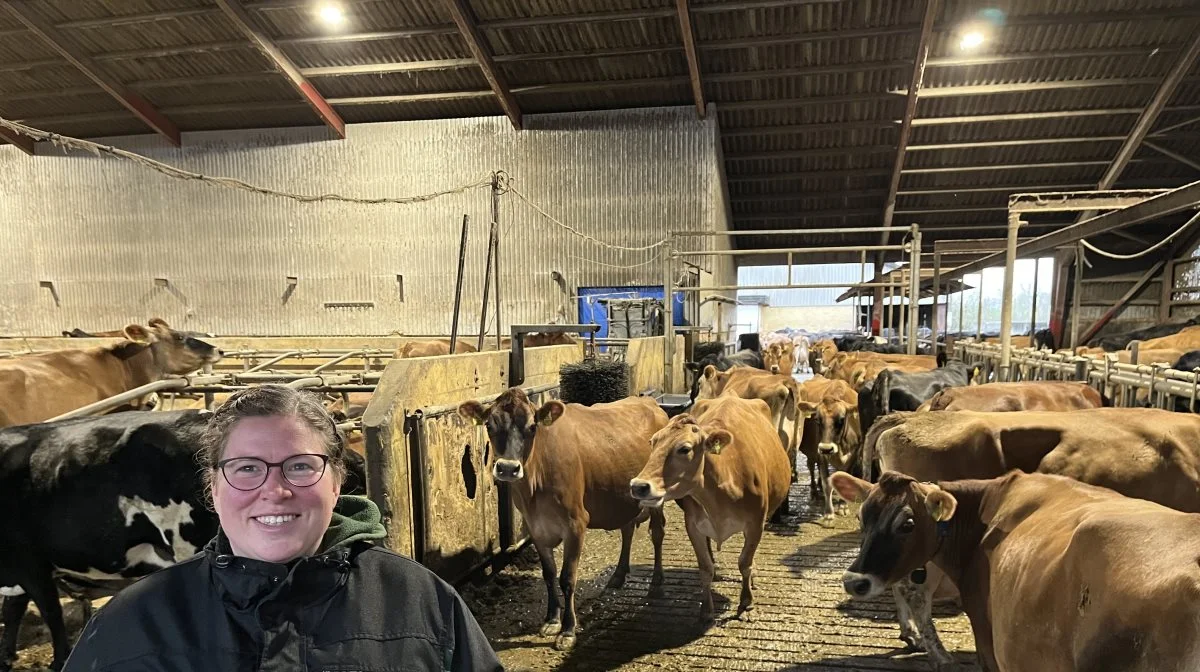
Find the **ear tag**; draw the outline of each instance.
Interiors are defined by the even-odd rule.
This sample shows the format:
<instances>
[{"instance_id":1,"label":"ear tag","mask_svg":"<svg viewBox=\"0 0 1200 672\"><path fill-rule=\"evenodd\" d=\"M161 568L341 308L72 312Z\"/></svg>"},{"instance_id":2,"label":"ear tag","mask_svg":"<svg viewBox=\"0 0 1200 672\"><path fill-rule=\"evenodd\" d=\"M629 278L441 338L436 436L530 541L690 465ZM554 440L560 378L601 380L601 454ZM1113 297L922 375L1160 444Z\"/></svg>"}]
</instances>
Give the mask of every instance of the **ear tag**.
<instances>
[{"instance_id":1,"label":"ear tag","mask_svg":"<svg viewBox=\"0 0 1200 672\"><path fill-rule=\"evenodd\" d=\"M937 521L936 528L938 538L943 539L950 536L950 521Z\"/></svg>"},{"instance_id":2,"label":"ear tag","mask_svg":"<svg viewBox=\"0 0 1200 672\"><path fill-rule=\"evenodd\" d=\"M926 582L927 576L927 572L926 568L922 567L912 571L910 575L910 580L915 584L922 585Z\"/></svg>"},{"instance_id":3,"label":"ear tag","mask_svg":"<svg viewBox=\"0 0 1200 672\"><path fill-rule=\"evenodd\" d=\"M719 455L723 448L722 444L719 442L713 444L710 450L714 455Z\"/></svg>"}]
</instances>

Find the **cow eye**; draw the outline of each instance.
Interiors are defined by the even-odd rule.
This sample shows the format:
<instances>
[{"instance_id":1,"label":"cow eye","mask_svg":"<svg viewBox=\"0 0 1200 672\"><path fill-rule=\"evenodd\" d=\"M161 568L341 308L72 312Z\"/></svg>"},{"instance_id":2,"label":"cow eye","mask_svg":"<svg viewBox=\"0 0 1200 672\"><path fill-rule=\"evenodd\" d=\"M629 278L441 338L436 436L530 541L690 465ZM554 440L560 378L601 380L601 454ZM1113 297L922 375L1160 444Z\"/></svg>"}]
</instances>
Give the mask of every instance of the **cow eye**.
<instances>
[{"instance_id":1,"label":"cow eye","mask_svg":"<svg viewBox=\"0 0 1200 672\"><path fill-rule=\"evenodd\" d=\"M682 445L684 446L680 446L676 449L676 453L680 455L688 455L691 451L691 447L686 445Z\"/></svg>"},{"instance_id":2,"label":"cow eye","mask_svg":"<svg viewBox=\"0 0 1200 672\"><path fill-rule=\"evenodd\" d=\"M899 528L899 532L906 534L911 533L915 529L915 525L914 521L910 518L906 518L901 524Z\"/></svg>"}]
</instances>

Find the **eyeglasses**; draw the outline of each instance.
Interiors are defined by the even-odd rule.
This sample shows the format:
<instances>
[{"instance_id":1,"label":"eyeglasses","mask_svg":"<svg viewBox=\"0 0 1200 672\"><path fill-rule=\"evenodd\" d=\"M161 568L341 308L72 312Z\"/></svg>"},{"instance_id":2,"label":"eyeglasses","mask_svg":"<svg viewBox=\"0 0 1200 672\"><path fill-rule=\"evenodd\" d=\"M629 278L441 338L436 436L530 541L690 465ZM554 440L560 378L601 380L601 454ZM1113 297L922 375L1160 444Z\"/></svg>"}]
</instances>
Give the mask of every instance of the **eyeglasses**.
<instances>
[{"instance_id":1,"label":"eyeglasses","mask_svg":"<svg viewBox=\"0 0 1200 672\"><path fill-rule=\"evenodd\" d=\"M271 467L280 467L282 475L291 484L298 487L309 487L320 481L328 464L329 456L324 454L300 454L289 457L281 462L267 462L259 458L249 457L230 458L217 462L214 468L220 470L228 484L237 490L250 491L261 487L266 481Z\"/></svg>"}]
</instances>

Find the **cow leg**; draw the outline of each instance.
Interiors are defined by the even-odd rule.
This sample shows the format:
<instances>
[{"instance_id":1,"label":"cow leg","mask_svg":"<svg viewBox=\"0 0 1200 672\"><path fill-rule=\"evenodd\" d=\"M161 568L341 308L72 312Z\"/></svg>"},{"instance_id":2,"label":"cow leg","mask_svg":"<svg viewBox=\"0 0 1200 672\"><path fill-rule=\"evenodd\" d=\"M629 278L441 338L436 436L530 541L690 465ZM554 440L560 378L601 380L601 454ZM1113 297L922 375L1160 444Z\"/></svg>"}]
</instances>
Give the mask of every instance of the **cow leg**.
<instances>
[{"instance_id":1,"label":"cow leg","mask_svg":"<svg viewBox=\"0 0 1200 672\"><path fill-rule=\"evenodd\" d=\"M697 529L693 521L685 519L685 526L698 561L699 578L701 597L701 605L700 618L705 621L711 620L713 615L713 605L711 587L714 574L714 562L711 548L708 544L709 538Z\"/></svg>"},{"instance_id":2,"label":"cow leg","mask_svg":"<svg viewBox=\"0 0 1200 672\"><path fill-rule=\"evenodd\" d=\"M622 542L620 556L615 570L607 585L608 589L616 589L623 586L630 569L630 554L635 528L635 524L633 522L621 527Z\"/></svg>"},{"instance_id":3,"label":"cow leg","mask_svg":"<svg viewBox=\"0 0 1200 672\"><path fill-rule=\"evenodd\" d=\"M34 572L28 585L23 585L27 590L28 597L36 604L44 622L50 631L54 654L54 660L49 669L56 671L61 670L69 655L71 647L67 634L57 588L50 567L45 567L43 571Z\"/></svg>"},{"instance_id":4,"label":"cow leg","mask_svg":"<svg viewBox=\"0 0 1200 672\"><path fill-rule=\"evenodd\" d=\"M923 645L929 657L934 670L941 672L947 670L958 670L957 664L943 646L932 619L932 593L936 586L927 581L925 584L913 586L909 592L910 604Z\"/></svg>"},{"instance_id":5,"label":"cow leg","mask_svg":"<svg viewBox=\"0 0 1200 672\"><path fill-rule=\"evenodd\" d=\"M560 580L560 586L564 595L564 605L562 627L555 644L556 649L562 651L571 649L574 645L576 640L576 624L575 591L578 563L581 555L586 527L586 522L580 521L575 521L576 523L564 539L563 564Z\"/></svg>"},{"instance_id":6,"label":"cow leg","mask_svg":"<svg viewBox=\"0 0 1200 672\"><path fill-rule=\"evenodd\" d=\"M754 556L763 532L762 524L755 524L744 530L744 545L739 558L739 566L742 576L742 588L738 610L738 616L750 621L750 612L753 608L753 592L754 588L753 571Z\"/></svg>"},{"instance_id":7,"label":"cow leg","mask_svg":"<svg viewBox=\"0 0 1200 672\"><path fill-rule=\"evenodd\" d=\"M18 635L20 627L30 599L27 593L15 596L10 596L3 598L2 618L4 627L4 633L3 638L0 642L0 670L7 672L11 669L11 663L16 660Z\"/></svg>"},{"instance_id":8,"label":"cow leg","mask_svg":"<svg viewBox=\"0 0 1200 672\"><path fill-rule=\"evenodd\" d=\"M535 537L534 542L535 547L538 552L542 569L542 574L547 593L547 609L545 621L541 629L541 635L545 637L557 635L561 628L561 605L559 601L558 592L555 582L557 572L553 552L553 546L540 542Z\"/></svg>"},{"instance_id":9,"label":"cow leg","mask_svg":"<svg viewBox=\"0 0 1200 672\"><path fill-rule=\"evenodd\" d=\"M835 516L832 500L833 492L830 481L830 476L828 466L828 458L823 455L818 458L818 466L821 476L823 488L824 506L822 520L832 520Z\"/></svg>"},{"instance_id":10,"label":"cow leg","mask_svg":"<svg viewBox=\"0 0 1200 672\"><path fill-rule=\"evenodd\" d=\"M914 586L906 579L893 585L892 589L896 610L896 617L900 630L900 639L905 642L908 651L917 651L922 650L921 639L910 607L908 593Z\"/></svg>"},{"instance_id":11,"label":"cow leg","mask_svg":"<svg viewBox=\"0 0 1200 672\"><path fill-rule=\"evenodd\" d=\"M663 590L664 576L662 564L662 546L665 536L665 517L661 509L651 509L650 532L654 549L654 566L649 593L649 597L661 597L665 594Z\"/></svg>"}]
</instances>

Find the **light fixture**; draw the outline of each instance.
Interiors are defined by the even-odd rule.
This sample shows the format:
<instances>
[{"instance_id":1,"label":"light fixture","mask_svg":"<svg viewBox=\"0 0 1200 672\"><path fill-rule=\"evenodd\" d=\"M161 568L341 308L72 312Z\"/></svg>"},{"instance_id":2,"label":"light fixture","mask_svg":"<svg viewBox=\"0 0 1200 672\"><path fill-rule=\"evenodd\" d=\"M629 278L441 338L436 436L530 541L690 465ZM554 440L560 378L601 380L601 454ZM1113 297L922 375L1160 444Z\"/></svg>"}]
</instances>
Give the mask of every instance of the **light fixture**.
<instances>
[{"instance_id":1,"label":"light fixture","mask_svg":"<svg viewBox=\"0 0 1200 672\"><path fill-rule=\"evenodd\" d=\"M983 33L979 31L970 31L963 35L960 42L960 48L964 50L969 50L974 49L982 45L985 40L985 37Z\"/></svg>"},{"instance_id":2,"label":"light fixture","mask_svg":"<svg viewBox=\"0 0 1200 672\"><path fill-rule=\"evenodd\" d=\"M345 21L345 15L341 6L335 3L322 3L317 10L317 15L324 24L334 27L339 26Z\"/></svg>"}]
</instances>

